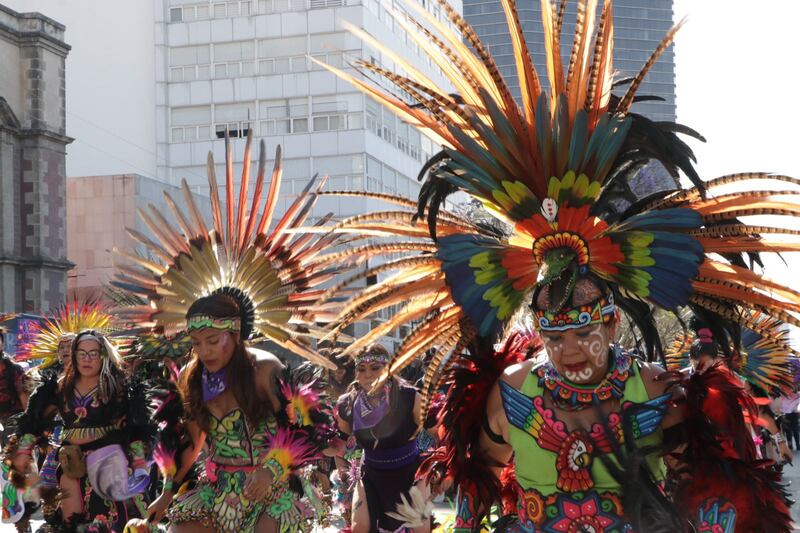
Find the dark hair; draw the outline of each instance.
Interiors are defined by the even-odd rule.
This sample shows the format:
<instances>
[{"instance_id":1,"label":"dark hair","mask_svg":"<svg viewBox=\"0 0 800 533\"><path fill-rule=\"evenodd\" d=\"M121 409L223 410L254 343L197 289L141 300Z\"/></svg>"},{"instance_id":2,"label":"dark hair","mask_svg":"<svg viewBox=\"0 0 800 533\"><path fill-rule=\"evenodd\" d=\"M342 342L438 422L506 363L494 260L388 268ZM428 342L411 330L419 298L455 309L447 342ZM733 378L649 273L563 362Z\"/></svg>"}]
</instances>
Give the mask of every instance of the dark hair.
<instances>
[{"instance_id":1,"label":"dark hair","mask_svg":"<svg viewBox=\"0 0 800 533\"><path fill-rule=\"evenodd\" d=\"M249 425L254 428L273 413L272 406L269 400L258 393L255 378L255 359L247 350L240 334L234 346L233 354L227 366L226 386L233 394ZM203 400L202 385L202 377L203 365L198 356L192 351L188 362L181 373L179 387L183 397L185 408L189 418L197 422L202 430L208 431L210 413ZM203 315L219 318L239 316L239 306L234 298L225 294L217 293L197 300L190 307L186 316Z\"/></svg>"},{"instance_id":2,"label":"dark hair","mask_svg":"<svg viewBox=\"0 0 800 533\"><path fill-rule=\"evenodd\" d=\"M99 396L102 403L107 404L117 394L123 391L125 376L121 360L116 352L110 354L108 347L110 345L104 336L96 330L83 330L75 336L70 349L71 364L66 367L63 375L59 380L58 390L65 405L68 405L69 400L74 396L75 382L79 374L76 354L79 344L87 337L95 337L100 345L101 355L101 369L100 382L98 386Z\"/></svg>"},{"instance_id":3,"label":"dark hair","mask_svg":"<svg viewBox=\"0 0 800 533\"><path fill-rule=\"evenodd\" d=\"M388 401L389 405L387 412L394 412L397 406L399 399L401 386L411 387L410 383L398 375L390 375L387 381L389 385L389 397ZM384 346L379 343L373 343L360 352L363 354L370 353L390 356L389 352ZM353 381L350 385L346 394L350 394L350 399L351 405L360 389L362 388L355 377Z\"/></svg>"},{"instance_id":4,"label":"dark hair","mask_svg":"<svg viewBox=\"0 0 800 533\"><path fill-rule=\"evenodd\" d=\"M4 327L0 327L0 342L2 342L4 346L5 344L5 340L6 340L5 336L6 330Z\"/></svg>"},{"instance_id":5,"label":"dark hair","mask_svg":"<svg viewBox=\"0 0 800 533\"><path fill-rule=\"evenodd\" d=\"M344 370L344 377L340 380L335 379L335 370L328 370L328 383L331 388L340 391L348 386L353 382L355 375L355 365L353 359L348 357L345 361L337 361L339 369Z\"/></svg>"},{"instance_id":6,"label":"dark hair","mask_svg":"<svg viewBox=\"0 0 800 533\"><path fill-rule=\"evenodd\" d=\"M692 343L690 349L690 358L697 359L703 355L707 355L715 358L717 357L724 356L724 352L721 348L716 336L709 324L697 317L693 317L690 323L690 327L695 331L695 339Z\"/></svg>"}]
</instances>

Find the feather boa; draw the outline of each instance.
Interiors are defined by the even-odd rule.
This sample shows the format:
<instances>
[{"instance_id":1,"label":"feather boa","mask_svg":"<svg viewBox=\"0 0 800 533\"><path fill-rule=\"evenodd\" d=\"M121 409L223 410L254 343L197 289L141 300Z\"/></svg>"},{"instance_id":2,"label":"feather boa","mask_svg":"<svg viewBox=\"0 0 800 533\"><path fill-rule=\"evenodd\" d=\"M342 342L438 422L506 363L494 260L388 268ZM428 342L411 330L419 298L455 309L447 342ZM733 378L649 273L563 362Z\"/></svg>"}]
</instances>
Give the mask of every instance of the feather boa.
<instances>
[{"instance_id":1,"label":"feather boa","mask_svg":"<svg viewBox=\"0 0 800 533\"><path fill-rule=\"evenodd\" d=\"M278 381L277 387L281 404L281 410L278 414L278 424L303 431L307 437L308 441L318 448L319 452L328 447L338 434L335 425L332 408L326 392L327 385L321 375L320 369L310 364L306 363L293 369L286 368Z\"/></svg>"}]
</instances>

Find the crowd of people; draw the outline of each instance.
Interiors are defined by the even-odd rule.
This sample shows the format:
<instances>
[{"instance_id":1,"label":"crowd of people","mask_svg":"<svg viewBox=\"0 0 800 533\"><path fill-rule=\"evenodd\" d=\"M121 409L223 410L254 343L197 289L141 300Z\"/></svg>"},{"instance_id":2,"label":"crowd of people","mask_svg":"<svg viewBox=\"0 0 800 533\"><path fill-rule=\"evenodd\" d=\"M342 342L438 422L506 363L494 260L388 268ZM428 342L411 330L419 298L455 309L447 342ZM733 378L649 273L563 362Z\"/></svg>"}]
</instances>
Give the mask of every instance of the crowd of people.
<instances>
[{"instance_id":1,"label":"crowd of people","mask_svg":"<svg viewBox=\"0 0 800 533\"><path fill-rule=\"evenodd\" d=\"M349 70L324 66L438 141L444 148L423 166L418 201L368 191L327 191L315 177L278 218L282 157L278 148L269 188L263 141L256 174L251 175L252 130L245 141L242 176L233 179L233 143L226 139L225 182L218 185L213 157L209 156L210 225L184 181L183 206L167 195L171 217L154 209L140 214L153 237L132 231L143 253L124 251L113 284L114 305L71 303L44 319L0 367L3 521L27 532L32 514L41 509L45 532L307 532L321 525L359 533L456 531L627 533L638 532L785 533L793 530L781 468L798 446L798 357L786 328L800 326L800 292L759 272L760 254L798 251L792 224L800 214L800 179L752 172L701 180L682 136L701 137L685 125L650 120L634 112L641 81L673 39L674 28L631 79L615 79L612 59L614 22L610 0L605 1L595 25L596 2L581 3L568 63L563 65L561 41L565 2L542 9L548 84L542 83L527 48L514 1L503 2L522 96L515 100L487 49L459 14L439 0L449 25L419 12L426 25L397 15L421 50L448 80L447 90L409 64L396 73L369 61L356 66L382 83L368 84ZM356 196L393 206L343 220L312 216L318 197ZM447 209L446 198L459 191L482 205L493 224ZM431 501L445 494L455 505L453 521L437 522ZM667 339L655 317L672 313L684 333ZM640 168L652 162L663 168L664 180L650 184L638 180ZM752 226L741 217L771 215L768 223ZM397 328L407 332L398 344L383 344ZM395 57L382 42L370 42L384 57ZM632 331L630 347L618 343L624 329Z\"/></svg>"}]
</instances>

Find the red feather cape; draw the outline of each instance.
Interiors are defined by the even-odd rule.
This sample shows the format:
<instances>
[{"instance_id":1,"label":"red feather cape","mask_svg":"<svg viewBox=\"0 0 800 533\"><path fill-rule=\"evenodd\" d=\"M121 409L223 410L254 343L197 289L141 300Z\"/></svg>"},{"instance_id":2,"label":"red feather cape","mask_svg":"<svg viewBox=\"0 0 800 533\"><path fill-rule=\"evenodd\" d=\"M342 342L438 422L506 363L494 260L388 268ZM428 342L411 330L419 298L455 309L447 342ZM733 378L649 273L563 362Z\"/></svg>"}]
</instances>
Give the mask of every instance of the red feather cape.
<instances>
[{"instance_id":1,"label":"red feather cape","mask_svg":"<svg viewBox=\"0 0 800 533\"><path fill-rule=\"evenodd\" d=\"M433 482L443 479L449 479L463 491L471 495L477 511L475 518L479 524L482 517L500 497L501 483L493 469L502 466L482 452L479 442L486 411L486 403L493 386L507 368L528 358L528 354L538 352L542 346L540 338L533 331L511 333L500 350L495 352L467 354L460 355L448 373L446 380L449 388L439 419L441 434L440 446L425 459L418 471L418 477L424 477Z\"/></svg>"},{"instance_id":2,"label":"red feather cape","mask_svg":"<svg viewBox=\"0 0 800 533\"><path fill-rule=\"evenodd\" d=\"M726 500L736 511L735 532L740 533L787 533L793 531L792 522L787 503L787 496L780 482L780 474L769 467L773 462L758 459L748 420L758 420L758 409L752 398L745 392L736 376L725 367L716 367L702 374L684 375L681 380L686 392L684 412L687 439L685 451L674 455L682 466L673 472L677 484L674 495L675 506L702 531L714 524L698 524L698 509L705 508L715 500Z\"/></svg>"}]
</instances>

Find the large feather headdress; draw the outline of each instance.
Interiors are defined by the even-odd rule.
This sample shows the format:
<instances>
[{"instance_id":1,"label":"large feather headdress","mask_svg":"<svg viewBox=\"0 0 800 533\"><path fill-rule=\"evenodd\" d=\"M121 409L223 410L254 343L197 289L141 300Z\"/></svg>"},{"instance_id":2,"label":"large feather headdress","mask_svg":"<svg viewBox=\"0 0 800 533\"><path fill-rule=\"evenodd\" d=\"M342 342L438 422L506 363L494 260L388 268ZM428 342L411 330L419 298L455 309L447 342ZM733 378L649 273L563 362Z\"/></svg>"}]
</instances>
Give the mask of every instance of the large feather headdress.
<instances>
[{"instance_id":1,"label":"large feather headdress","mask_svg":"<svg viewBox=\"0 0 800 533\"><path fill-rule=\"evenodd\" d=\"M15 359L19 361L39 361L37 368L42 369L48 368L58 362L58 347L65 335L75 335L85 330L94 330L107 334L113 329L113 318L109 310L101 302L90 300L82 301L75 298L45 317L41 324L37 325L33 335L17 347Z\"/></svg>"},{"instance_id":2,"label":"large feather headdress","mask_svg":"<svg viewBox=\"0 0 800 533\"><path fill-rule=\"evenodd\" d=\"M548 0L540 0L549 91L544 90L527 47L513 0L501 1L511 34L522 99L517 104L486 47L465 20L443 0L438 0L451 25L443 24L413 0L404 3L410 15L390 9L398 23L445 76L454 90L443 86L364 31L352 30L403 70L403 76L366 61L353 66L398 88L398 94L340 69L323 65L441 143L444 149L424 166L421 175L425 180L415 212L403 199L388 198L402 209L373 213L342 222L335 231L354 234L411 238L416 242L366 246L355 251L366 259L381 254L386 262L362 275L386 275L385 280L359 293L342 309L333 337L348 324L391 306L400 308L381 330L414 321L418 326L400 348L390 370L398 369L431 346L443 346L435 365L474 339L495 339L536 288L557 283L570 288L578 278L587 276L610 289L615 305L637 324L651 358L663 352L650 306L676 311L686 305L713 322L716 335L738 342L740 324L762 331L753 311L799 325L800 293L749 269L746 259L759 253L797 251L800 244L781 237L799 233L784 227L783 220L800 215L800 206L794 200L800 191L800 181L784 176L744 172L702 182L692 166L693 153L677 134L700 137L689 128L670 122L654 122L631 111L640 84L661 53L669 46L678 27L673 27L636 75L618 85L625 92L615 96L612 59L614 28L611 0L605 0L598 22L595 18L597 0L580 0L569 62L562 65L561 33L566 0L555 6ZM446 196L463 190L512 229L507 235L456 217L441 208ZM631 193L630 181L644 164L656 160L676 178L660 191L644 197ZM774 215L774 224L753 226L739 220L748 215ZM378 333L374 332L346 348L354 354ZM679 170L690 178L694 186L682 189L678 184ZM427 217L429 237L416 217ZM727 192L725 187L734 184L748 192ZM763 184L769 181L786 189L768 190Z\"/></svg>"},{"instance_id":3,"label":"large feather headdress","mask_svg":"<svg viewBox=\"0 0 800 533\"><path fill-rule=\"evenodd\" d=\"M326 367L336 367L328 359L318 354L309 340L318 334L311 306L318 295L317 287L333 277L331 269L317 268L314 256L337 240L335 235L319 237L286 231L301 226L308 218L324 180L313 179L271 228L278 200L282 171L281 153L278 147L268 192L262 207L266 169L263 140L260 147L259 165L252 197L249 190L252 132L247 138L238 194L234 183L232 145L226 138L225 202L220 200L212 153L208 157L208 180L210 189L213 224L208 227L185 180L181 183L186 210L182 210L167 192L165 198L176 223L170 224L164 215L151 205L148 212L140 211L139 216L156 237L155 241L130 228L128 233L147 249L154 259L116 250L133 262L134 266L120 267L113 285L143 298L148 304L121 308L121 316L141 326L160 328L166 334L184 329L186 313L193 302L202 297L217 293L225 293L236 299L241 311L241 333L245 339L252 337L266 338L294 353ZM321 226L328 221L329 215L318 222Z\"/></svg>"},{"instance_id":4,"label":"large feather headdress","mask_svg":"<svg viewBox=\"0 0 800 533\"><path fill-rule=\"evenodd\" d=\"M748 328L743 329L740 349L732 353L729 362L731 369L738 373L743 379L760 388L773 397L791 394L797 380L798 353L790 345L789 332L785 325L778 320L754 313L753 317L761 333ZM677 336L672 342L665 355L666 369L679 372L691 366L690 349L696 337L693 333L684 333Z\"/></svg>"}]
</instances>

